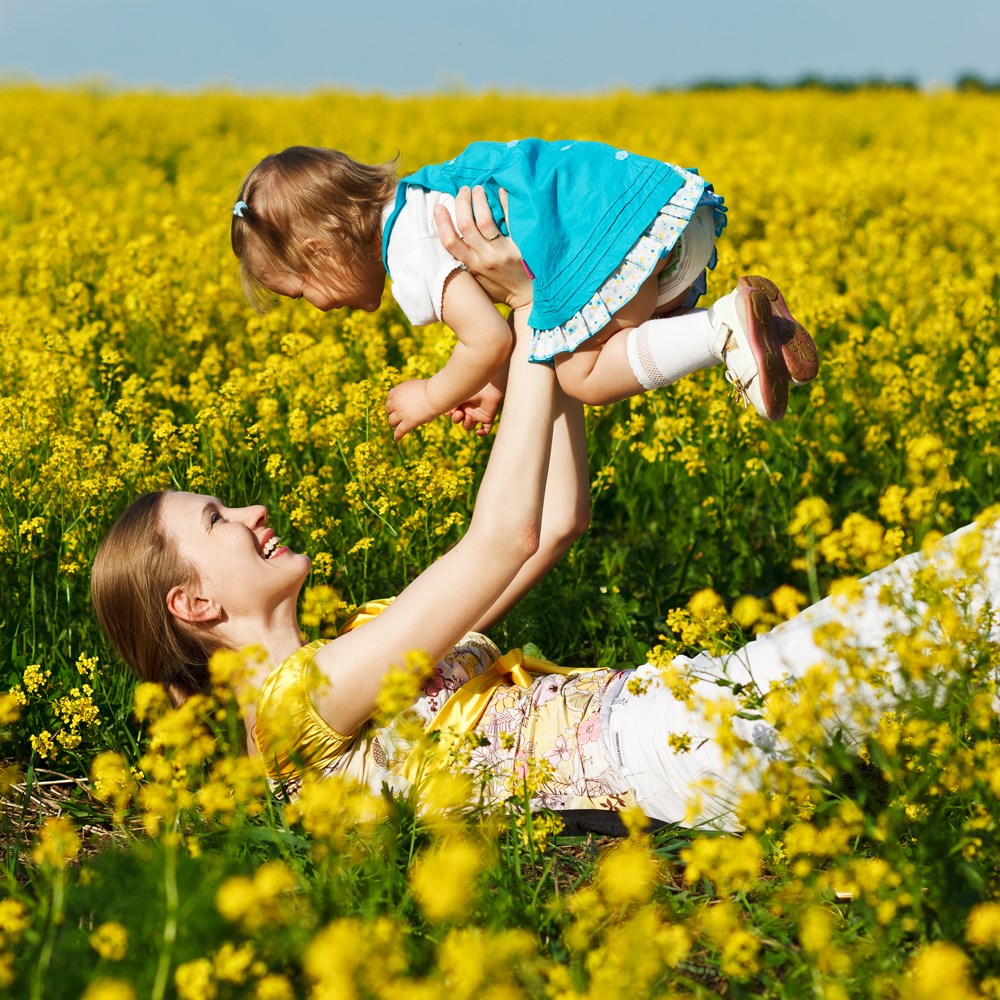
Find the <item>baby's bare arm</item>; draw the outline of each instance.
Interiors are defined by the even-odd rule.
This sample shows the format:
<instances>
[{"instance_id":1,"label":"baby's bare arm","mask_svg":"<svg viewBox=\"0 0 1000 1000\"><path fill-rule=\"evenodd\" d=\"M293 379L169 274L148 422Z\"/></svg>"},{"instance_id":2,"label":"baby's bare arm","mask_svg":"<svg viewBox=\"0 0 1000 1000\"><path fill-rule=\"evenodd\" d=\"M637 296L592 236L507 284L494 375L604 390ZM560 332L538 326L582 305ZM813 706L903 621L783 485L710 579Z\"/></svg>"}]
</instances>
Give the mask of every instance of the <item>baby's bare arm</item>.
<instances>
[{"instance_id":1,"label":"baby's bare arm","mask_svg":"<svg viewBox=\"0 0 1000 1000\"><path fill-rule=\"evenodd\" d=\"M510 356L512 335L508 324L495 307L489 295L472 275L460 270L452 273L445 285L442 306L442 319L455 332L458 342L448 363L428 383L432 399L443 406L442 412L455 406L483 387L504 365Z\"/></svg>"},{"instance_id":2,"label":"baby's bare arm","mask_svg":"<svg viewBox=\"0 0 1000 1000\"><path fill-rule=\"evenodd\" d=\"M484 387L509 357L512 342L510 330L485 291L468 272L457 270L448 279L444 289L442 317L457 335L458 342L449 360L441 370L429 379L404 382L390 391L386 408L396 441L415 427L451 410Z\"/></svg>"}]
</instances>

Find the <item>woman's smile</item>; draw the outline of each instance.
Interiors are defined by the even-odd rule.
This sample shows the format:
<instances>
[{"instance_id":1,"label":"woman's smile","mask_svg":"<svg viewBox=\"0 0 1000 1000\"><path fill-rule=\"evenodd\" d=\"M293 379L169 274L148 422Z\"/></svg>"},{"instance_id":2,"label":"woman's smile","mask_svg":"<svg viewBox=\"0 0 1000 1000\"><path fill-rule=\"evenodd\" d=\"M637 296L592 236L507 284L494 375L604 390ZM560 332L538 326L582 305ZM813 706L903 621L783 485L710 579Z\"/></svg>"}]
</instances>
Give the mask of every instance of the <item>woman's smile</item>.
<instances>
[{"instance_id":1,"label":"woman's smile","mask_svg":"<svg viewBox=\"0 0 1000 1000\"><path fill-rule=\"evenodd\" d=\"M270 560L277 558L286 553L290 552L288 546L282 545L280 539L276 534L273 529L267 528L258 543L259 554L266 560Z\"/></svg>"}]
</instances>

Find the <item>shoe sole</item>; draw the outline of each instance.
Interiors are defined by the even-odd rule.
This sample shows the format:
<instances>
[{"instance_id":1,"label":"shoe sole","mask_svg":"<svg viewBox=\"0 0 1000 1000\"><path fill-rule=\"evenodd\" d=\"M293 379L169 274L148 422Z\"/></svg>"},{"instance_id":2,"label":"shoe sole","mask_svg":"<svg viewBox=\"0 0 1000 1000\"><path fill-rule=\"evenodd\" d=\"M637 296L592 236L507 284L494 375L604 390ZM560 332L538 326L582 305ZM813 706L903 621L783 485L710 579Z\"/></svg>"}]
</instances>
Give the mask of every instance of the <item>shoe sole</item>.
<instances>
[{"instance_id":1,"label":"shoe sole","mask_svg":"<svg viewBox=\"0 0 1000 1000\"><path fill-rule=\"evenodd\" d=\"M766 418L772 421L780 420L785 414L787 408L789 375L780 351L775 349L771 303L766 293L747 284L738 285L740 293L737 299L737 310L743 313L741 317L747 334L748 343L757 367L757 377Z\"/></svg>"},{"instance_id":2,"label":"shoe sole","mask_svg":"<svg viewBox=\"0 0 1000 1000\"><path fill-rule=\"evenodd\" d=\"M809 382L817 376L819 364L817 345L809 333L791 314L777 285L769 279L755 274L738 278L738 287L748 287L762 292L768 299L774 318L772 328L792 384L800 385Z\"/></svg>"}]
</instances>

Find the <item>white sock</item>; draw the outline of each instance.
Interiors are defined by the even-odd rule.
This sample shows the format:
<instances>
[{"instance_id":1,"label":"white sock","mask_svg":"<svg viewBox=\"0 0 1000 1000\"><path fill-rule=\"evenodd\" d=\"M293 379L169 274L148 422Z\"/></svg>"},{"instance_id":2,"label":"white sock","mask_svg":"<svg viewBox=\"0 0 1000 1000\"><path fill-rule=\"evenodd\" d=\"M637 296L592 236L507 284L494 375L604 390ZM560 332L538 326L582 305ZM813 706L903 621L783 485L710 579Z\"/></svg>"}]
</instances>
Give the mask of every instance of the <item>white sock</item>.
<instances>
[{"instance_id":1,"label":"white sock","mask_svg":"<svg viewBox=\"0 0 1000 1000\"><path fill-rule=\"evenodd\" d=\"M649 320L628 332L627 353L630 366L637 380L647 390L672 384L684 376L719 363L720 357L714 348L716 335L706 309L695 309L665 318Z\"/></svg>"}]
</instances>

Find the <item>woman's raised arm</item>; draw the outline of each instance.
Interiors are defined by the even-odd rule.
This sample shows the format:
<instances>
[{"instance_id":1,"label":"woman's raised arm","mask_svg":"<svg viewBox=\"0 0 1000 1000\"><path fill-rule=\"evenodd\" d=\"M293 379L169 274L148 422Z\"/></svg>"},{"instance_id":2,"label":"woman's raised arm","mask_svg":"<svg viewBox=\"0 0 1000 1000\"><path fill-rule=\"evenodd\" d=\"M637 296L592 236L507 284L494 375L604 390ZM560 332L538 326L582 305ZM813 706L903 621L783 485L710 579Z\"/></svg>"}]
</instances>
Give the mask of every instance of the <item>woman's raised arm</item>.
<instances>
[{"instance_id":1,"label":"woman's raised arm","mask_svg":"<svg viewBox=\"0 0 1000 1000\"><path fill-rule=\"evenodd\" d=\"M556 398L556 382L551 367L528 362L527 309L516 313L515 336L508 386L508 402L478 494L469 528L457 545L420 574L381 615L369 623L327 644L316 653L316 663L330 683L315 695L320 713L338 732L348 733L372 715L383 677L392 666L400 664L408 651L420 648L436 660L446 653L494 604L537 549Z\"/></svg>"}]
</instances>

